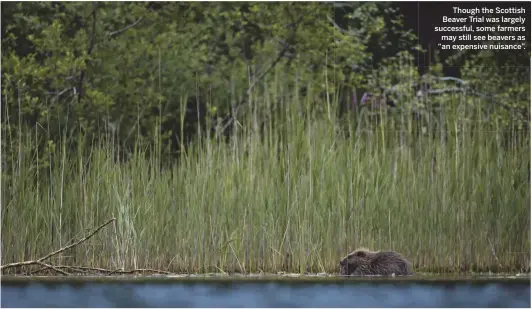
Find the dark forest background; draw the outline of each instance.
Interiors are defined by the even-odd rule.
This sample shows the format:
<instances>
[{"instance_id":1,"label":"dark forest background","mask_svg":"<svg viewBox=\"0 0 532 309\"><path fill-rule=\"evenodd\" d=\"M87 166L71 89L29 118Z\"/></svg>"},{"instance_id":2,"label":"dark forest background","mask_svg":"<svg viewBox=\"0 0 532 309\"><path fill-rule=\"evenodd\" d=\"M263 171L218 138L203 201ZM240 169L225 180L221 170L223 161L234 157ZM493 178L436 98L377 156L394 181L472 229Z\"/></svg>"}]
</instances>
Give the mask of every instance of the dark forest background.
<instances>
[{"instance_id":1,"label":"dark forest background","mask_svg":"<svg viewBox=\"0 0 532 309\"><path fill-rule=\"evenodd\" d=\"M63 139L72 147L111 136L126 153L140 143L153 143L155 133L163 146L162 152L171 157L178 155L189 141L207 131L226 136L235 124L246 125L242 119L250 96L261 98L270 86L280 81L287 87L267 100L259 100L255 106L259 120L266 120L287 96L310 97L316 110L326 111L327 102L334 102L339 122L365 92L382 92L392 88L396 90L393 99L399 108L408 104L426 81L420 80L423 75L456 77L468 83L468 88L488 99L481 101L493 116L507 125L523 128L529 119L530 51L493 51L439 52L435 48L438 38L431 30L443 13L451 15L453 3L413 2L249 3L145 2L8 2L2 5L2 135L9 136L22 127L40 130L42 137L36 145L44 153L51 151L58 140ZM529 8L526 17L530 17L529 5L503 2L488 5L501 7L522 6ZM17 149L16 139L2 139L5 149ZM475 6L479 3L460 3L460 7ZM425 104L416 101L418 109ZM76 136L84 135L84 142ZM530 30L526 38L530 43Z\"/></svg>"}]
</instances>

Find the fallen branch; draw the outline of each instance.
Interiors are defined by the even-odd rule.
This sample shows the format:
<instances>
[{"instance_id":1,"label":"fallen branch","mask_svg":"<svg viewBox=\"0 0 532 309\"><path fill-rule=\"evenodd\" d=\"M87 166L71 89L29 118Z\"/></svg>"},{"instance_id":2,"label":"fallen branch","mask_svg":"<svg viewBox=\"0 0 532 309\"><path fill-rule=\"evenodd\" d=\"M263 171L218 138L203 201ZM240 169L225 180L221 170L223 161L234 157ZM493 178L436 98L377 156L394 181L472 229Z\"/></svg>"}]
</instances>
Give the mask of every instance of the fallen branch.
<instances>
[{"instance_id":1,"label":"fallen branch","mask_svg":"<svg viewBox=\"0 0 532 309\"><path fill-rule=\"evenodd\" d=\"M73 266L61 265L59 266L43 265L44 267L36 270L29 273L31 275L51 269L59 273L63 273L62 269L69 270L71 275L73 273L96 274L102 274L108 276L115 274L126 274L143 273L147 272L151 273L164 274L168 275L173 274L172 272L164 271L153 269L140 269L124 270L120 268L113 270L109 269L92 267L78 266Z\"/></svg>"},{"instance_id":2,"label":"fallen branch","mask_svg":"<svg viewBox=\"0 0 532 309\"><path fill-rule=\"evenodd\" d=\"M62 265L58 266L55 266L56 269L67 269L72 272L76 273L77 272L86 273L95 272L97 273L108 272L108 270L100 268L89 267L79 266L73 266ZM41 272L45 271L49 268L45 267L38 269L31 272L27 275L32 275Z\"/></svg>"},{"instance_id":3,"label":"fallen branch","mask_svg":"<svg viewBox=\"0 0 532 309\"><path fill-rule=\"evenodd\" d=\"M164 271L152 269L134 269L132 270L119 270L114 272L114 273L123 274L130 274L140 272L149 272L161 274L173 274L170 272Z\"/></svg>"},{"instance_id":4,"label":"fallen branch","mask_svg":"<svg viewBox=\"0 0 532 309\"><path fill-rule=\"evenodd\" d=\"M117 268L119 269L116 269L112 271L110 271L107 275L109 276L113 274L118 273L118 272L124 270L121 268Z\"/></svg>"},{"instance_id":5,"label":"fallen branch","mask_svg":"<svg viewBox=\"0 0 532 309\"><path fill-rule=\"evenodd\" d=\"M45 269L53 269L55 271L67 276L70 275L70 274L61 270L57 268L52 265L47 264L43 262L37 261L37 263L35 263L45 267Z\"/></svg>"},{"instance_id":6,"label":"fallen branch","mask_svg":"<svg viewBox=\"0 0 532 309\"><path fill-rule=\"evenodd\" d=\"M92 232L86 236L75 243L72 244L59 249L47 255L36 260L27 261L21 262L11 263L0 266L0 270L4 270L10 268L23 266L36 265L40 265L54 270L65 275L69 275L67 273L58 269L58 268L48 264L44 263L44 261L62 252L78 245L84 242L89 239L93 236L104 227L114 221L115 221L115 218L112 218L97 228Z\"/></svg>"}]
</instances>

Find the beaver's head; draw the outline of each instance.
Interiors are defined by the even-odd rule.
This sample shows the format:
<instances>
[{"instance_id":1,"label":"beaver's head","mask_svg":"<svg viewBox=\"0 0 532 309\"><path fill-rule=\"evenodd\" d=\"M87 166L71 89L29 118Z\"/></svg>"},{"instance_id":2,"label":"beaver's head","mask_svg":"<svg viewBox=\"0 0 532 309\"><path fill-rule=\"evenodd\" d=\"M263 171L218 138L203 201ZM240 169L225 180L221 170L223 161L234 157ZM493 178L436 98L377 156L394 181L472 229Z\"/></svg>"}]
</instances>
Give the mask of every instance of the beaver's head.
<instances>
[{"instance_id":1,"label":"beaver's head","mask_svg":"<svg viewBox=\"0 0 532 309\"><path fill-rule=\"evenodd\" d=\"M370 263L372 258L375 253L363 248L356 250L349 254L340 261L340 275L349 275L353 273L358 268L363 267L367 267Z\"/></svg>"}]
</instances>

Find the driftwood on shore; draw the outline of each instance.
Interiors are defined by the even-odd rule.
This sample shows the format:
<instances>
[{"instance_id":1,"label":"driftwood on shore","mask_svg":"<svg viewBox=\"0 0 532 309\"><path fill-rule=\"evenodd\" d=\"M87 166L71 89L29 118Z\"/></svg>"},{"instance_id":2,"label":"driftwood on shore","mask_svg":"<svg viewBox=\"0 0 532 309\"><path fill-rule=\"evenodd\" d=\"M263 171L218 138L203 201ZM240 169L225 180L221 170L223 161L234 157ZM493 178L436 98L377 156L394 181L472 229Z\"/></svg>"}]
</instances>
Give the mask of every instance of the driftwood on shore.
<instances>
[{"instance_id":1,"label":"driftwood on shore","mask_svg":"<svg viewBox=\"0 0 532 309\"><path fill-rule=\"evenodd\" d=\"M100 274L104 275L123 274L144 273L171 274L169 272L151 269L141 269L125 270L121 268L119 269L108 269L92 267L59 265L54 265L46 261L50 258L85 242L97 233L104 227L115 221L116 219L112 218L92 231L88 234L74 243L52 252L38 259L20 262L11 263L0 266L0 270L2 273L7 269L19 267L38 265L43 266L36 270L29 272L29 276L44 271L52 271L52 272L67 276L73 274Z\"/></svg>"}]
</instances>

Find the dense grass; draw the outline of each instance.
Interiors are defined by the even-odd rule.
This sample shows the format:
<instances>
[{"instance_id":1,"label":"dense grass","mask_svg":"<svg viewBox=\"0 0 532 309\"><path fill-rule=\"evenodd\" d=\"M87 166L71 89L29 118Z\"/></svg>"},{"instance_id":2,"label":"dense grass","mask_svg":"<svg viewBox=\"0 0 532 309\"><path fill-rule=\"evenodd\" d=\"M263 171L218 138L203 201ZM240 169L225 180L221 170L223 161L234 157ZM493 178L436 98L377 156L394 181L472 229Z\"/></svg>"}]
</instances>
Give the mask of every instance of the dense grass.
<instances>
[{"instance_id":1,"label":"dense grass","mask_svg":"<svg viewBox=\"0 0 532 309\"><path fill-rule=\"evenodd\" d=\"M460 120L461 112L443 114L444 131L427 126L420 132L408 116L397 116L374 126L364 125L366 117L352 115L347 122L333 121L328 112L323 116L308 112L305 117L290 106L308 107L309 103L283 105L288 109L277 112L275 125L268 121L262 134L238 125L229 141L223 142L211 137L195 143L178 161L161 164L159 155L147 156L148 150L140 147L127 162L117 162L113 142L94 145L88 151L69 152L59 142L46 170L35 168L40 158L30 151L39 137L37 130L4 134L4 138L21 139L21 148L3 152L18 163L3 169L2 182L2 263L33 259L49 253L112 217L118 219L86 243L53 259L53 263L110 268L152 268L177 272L277 272L337 272L340 257L359 246L382 250L397 250L410 259L418 271L525 270L530 268L530 146L528 133L498 131L496 124L478 124Z\"/></svg>"}]
</instances>

